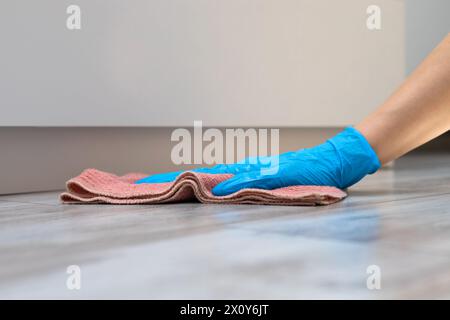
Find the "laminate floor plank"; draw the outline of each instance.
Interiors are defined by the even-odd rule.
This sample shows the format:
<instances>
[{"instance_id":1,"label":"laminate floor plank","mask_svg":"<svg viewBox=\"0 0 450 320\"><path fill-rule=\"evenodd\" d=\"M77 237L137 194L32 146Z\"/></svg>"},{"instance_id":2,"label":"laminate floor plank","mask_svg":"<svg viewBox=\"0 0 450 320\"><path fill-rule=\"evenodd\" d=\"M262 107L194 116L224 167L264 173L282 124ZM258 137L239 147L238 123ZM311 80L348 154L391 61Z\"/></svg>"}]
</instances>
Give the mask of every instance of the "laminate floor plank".
<instances>
[{"instance_id":1,"label":"laminate floor plank","mask_svg":"<svg viewBox=\"0 0 450 320\"><path fill-rule=\"evenodd\" d=\"M58 192L49 192L0 196L0 298L245 298L249 299L266 298L450 298L450 154L406 156L395 163L394 168L382 170L350 188L348 198L337 204L321 207L293 207L238 205L204 205L197 203L123 206L117 205L63 205L59 203ZM82 271L83 287L79 292L66 289L66 268L70 265L79 265ZM380 266L382 290L368 290L366 268L371 265Z\"/></svg>"}]
</instances>

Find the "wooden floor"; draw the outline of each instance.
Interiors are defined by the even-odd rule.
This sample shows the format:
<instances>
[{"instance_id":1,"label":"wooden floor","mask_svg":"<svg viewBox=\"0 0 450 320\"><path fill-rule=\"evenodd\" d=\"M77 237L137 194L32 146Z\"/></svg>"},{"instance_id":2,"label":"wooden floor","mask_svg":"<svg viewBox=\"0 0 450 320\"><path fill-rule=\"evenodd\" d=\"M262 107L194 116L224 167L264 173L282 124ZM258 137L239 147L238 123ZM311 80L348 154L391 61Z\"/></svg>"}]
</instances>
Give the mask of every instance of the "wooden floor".
<instances>
[{"instance_id":1,"label":"wooden floor","mask_svg":"<svg viewBox=\"0 0 450 320\"><path fill-rule=\"evenodd\" d=\"M394 169L382 170L350 189L350 196L341 203L325 207L295 207L182 204L170 205L116 206L104 205L59 205L57 192L0 196L0 298L66 298L241 299L357 298L450 298L450 154L407 156L397 162ZM81 290L68 290L66 268L77 264L81 270ZM380 271L381 289L369 290L367 286L367 267L377 265Z\"/></svg>"}]
</instances>

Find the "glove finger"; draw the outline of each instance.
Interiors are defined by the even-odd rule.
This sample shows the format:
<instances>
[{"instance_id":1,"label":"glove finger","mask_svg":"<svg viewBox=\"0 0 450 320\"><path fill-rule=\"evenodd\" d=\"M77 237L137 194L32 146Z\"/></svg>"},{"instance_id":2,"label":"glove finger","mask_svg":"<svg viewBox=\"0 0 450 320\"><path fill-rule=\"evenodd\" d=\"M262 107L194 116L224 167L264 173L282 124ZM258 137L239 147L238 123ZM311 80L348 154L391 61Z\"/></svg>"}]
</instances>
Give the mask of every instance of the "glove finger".
<instances>
[{"instance_id":1,"label":"glove finger","mask_svg":"<svg viewBox=\"0 0 450 320\"><path fill-rule=\"evenodd\" d=\"M252 158L247 158L237 163L231 164L219 164L212 167L204 167L198 168L191 170L186 170L188 171L211 174L233 174L235 175L260 169L261 164L261 160L269 157L254 157ZM156 174L146 177L135 182L136 184L147 183L159 183L170 182L174 181L177 177L177 176L186 171L178 171L176 172L172 172Z\"/></svg>"},{"instance_id":2,"label":"glove finger","mask_svg":"<svg viewBox=\"0 0 450 320\"><path fill-rule=\"evenodd\" d=\"M244 172L248 171L251 167L246 167L246 165L240 164L221 164L213 167L206 167L198 168L191 170L171 172L155 174L136 181L135 184L150 183L160 183L171 182L175 181L178 176L183 172L190 171L199 173L214 174L235 174L240 172Z\"/></svg>"},{"instance_id":3,"label":"glove finger","mask_svg":"<svg viewBox=\"0 0 450 320\"><path fill-rule=\"evenodd\" d=\"M248 172L253 170L257 170L259 168L259 164L256 162L257 163L249 162L238 162L240 163L228 164L221 164L208 168L201 168L192 170L192 171L201 173L218 174L233 174L235 175L241 173Z\"/></svg>"},{"instance_id":4,"label":"glove finger","mask_svg":"<svg viewBox=\"0 0 450 320\"><path fill-rule=\"evenodd\" d=\"M185 170L199 173L214 174L235 174L248 171L252 168L250 165L244 164L220 164L213 167L206 167L198 168L191 170ZM171 172L155 174L136 181L135 184L148 183L158 183L173 182L179 175L186 171L178 171L174 172Z\"/></svg>"},{"instance_id":5,"label":"glove finger","mask_svg":"<svg viewBox=\"0 0 450 320\"><path fill-rule=\"evenodd\" d=\"M138 180L135 182L136 184L149 183L160 183L171 182L175 180L177 176L184 172L185 171L176 171L178 172L173 172L163 173L151 175L142 179Z\"/></svg>"},{"instance_id":6,"label":"glove finger","mask_svg":"<svg viewBox=\"0 0 450 320\"><path fill-rule=\"evenodd\" d=\"M227 180L222 182L217 185L212 189L212 193L217 196L223 196L231 194L236 192L242 189L252 188L263 189L269 190L281 187L283 186L282 180L277 176L273 175L266 175L262 174L259 170L245 173L239 174Z\"/></svg>"}]
</instances>

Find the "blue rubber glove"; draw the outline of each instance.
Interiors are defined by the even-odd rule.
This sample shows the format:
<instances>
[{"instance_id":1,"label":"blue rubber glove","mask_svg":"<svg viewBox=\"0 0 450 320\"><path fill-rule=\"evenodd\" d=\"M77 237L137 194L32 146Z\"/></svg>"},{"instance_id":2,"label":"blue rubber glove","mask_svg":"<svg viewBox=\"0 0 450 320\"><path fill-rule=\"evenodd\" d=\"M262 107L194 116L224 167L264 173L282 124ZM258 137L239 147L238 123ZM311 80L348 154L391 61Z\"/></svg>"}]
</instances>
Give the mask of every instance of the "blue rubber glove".
<instances>
[{"instance_id":1,"label":"blue rubber glove","mask_svg":"<svg viewBox=\"0 0 450 320\"><path fill-rule=\"evenodd\" d=\"M263 164L260 163L262 158L269 158L267 157L255 157L251 158L247 158L239 162L232 164L220 164L212 167L202 168L198 168L188 171L195 172L213 174L234 174L234 175L255 170L259 170ZM172 172L156 174L146 177L135 182L136 184L147 183L158 183L171 182L175 180L177 176L186 171L175 171L177 172ZM269 162L270 160L265 161Z\"/></svg>"},{"instance_id":2,"label":"blue rubber glove","mask_svg":"<svg viewBox=\"0 0 450 320\"><path fill-rule=\"evenodd\" d=\"M334 186L344 189L356 183L366 175L376 172L381 165L375 152L362 134L352 127L348 127L336 136L315 147L281 154L277 157L248 158L239 163L228 165L218 165L211 168L200 168L192 171L208 173L230 173L236 176L215 186L212 191L214 195L221 196L230 194L244 188L272 189L294 185L321 185ZM139 181L136 183L151 183L172 181L182 172L175 172L150 176ZM274 163L266 160L276 160L276 171L272 172L266 169Z\"/></svg>"},{"instance_id":3,"label":"blue rubber glove","mask_svg":"<svg viewBox=\"0 0 450 320\"><path fill-rule=\"evenodd\" d=\"M237 175L215 186L212 191L215 195L221 196L230 194L244 188L274 189L294 185L312 185L333 186L344 189L358 182L365 176L377 171L381 165L375 152L362 134L352 127L348 127L340 133L322 144L312 148L280 154L278 172L272 175L264 173L260 170L252 170Z\"/></svg>"}]
</instances>

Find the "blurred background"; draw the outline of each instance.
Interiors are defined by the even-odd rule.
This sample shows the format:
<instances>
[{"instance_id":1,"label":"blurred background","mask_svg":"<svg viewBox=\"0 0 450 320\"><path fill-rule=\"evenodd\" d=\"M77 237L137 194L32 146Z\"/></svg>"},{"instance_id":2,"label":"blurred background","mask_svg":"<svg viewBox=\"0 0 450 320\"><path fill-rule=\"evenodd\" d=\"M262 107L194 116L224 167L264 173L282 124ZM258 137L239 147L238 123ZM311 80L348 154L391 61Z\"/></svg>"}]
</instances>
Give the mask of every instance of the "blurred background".
<instances>
[{"instance_id":1,"label":"blurred background","mask_svg":"<svg viewBox=\"0 0 450 320\"><path fill-rule=\"evenodd\" d=\"M16 0L0 2L0 35L2 42L0 53L0 146L1 154L0 179L7 182L0 185L0 194L62 189L66 180L88 167L119 173L138 171L149 173L178 169L170 160L170 134L174 128L192 126L194 120L202 120L205 127L280 127L280 152L312 146L333 135L343 127L357 123L387 98L403 80L450 30L450 1L446 0L314 0L230 0L224 1L184 0L50 0L32 1ZM81 30L70 30L66 27L67 7L73 4L81 7ZM450 139L447 133L416 152L449 152ZM375 5L381 9L381 27L378 31L367 28L367 7Z\"/></svg>"}]
</instances>

